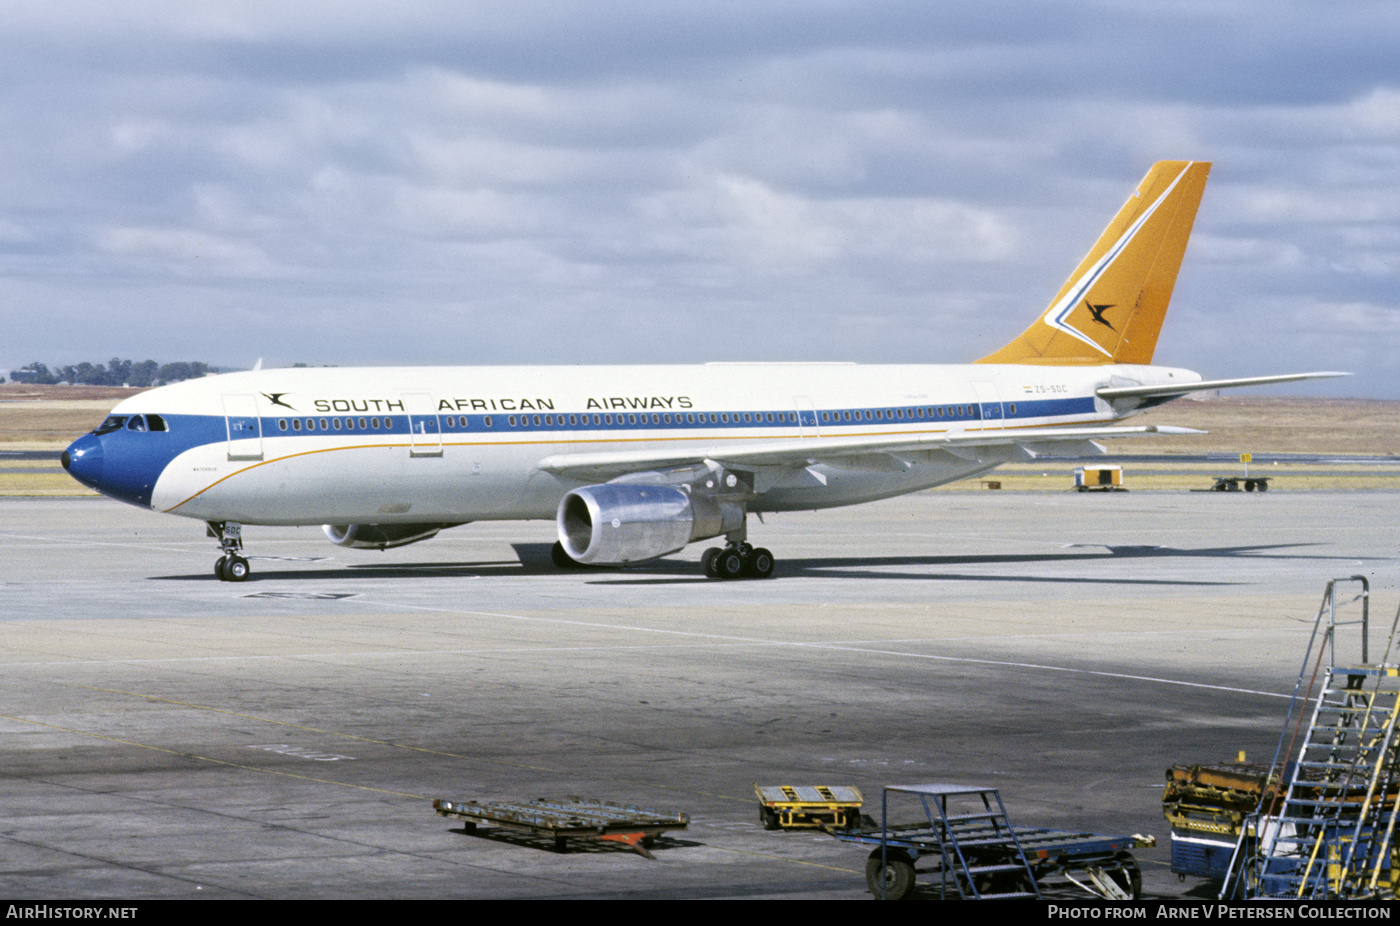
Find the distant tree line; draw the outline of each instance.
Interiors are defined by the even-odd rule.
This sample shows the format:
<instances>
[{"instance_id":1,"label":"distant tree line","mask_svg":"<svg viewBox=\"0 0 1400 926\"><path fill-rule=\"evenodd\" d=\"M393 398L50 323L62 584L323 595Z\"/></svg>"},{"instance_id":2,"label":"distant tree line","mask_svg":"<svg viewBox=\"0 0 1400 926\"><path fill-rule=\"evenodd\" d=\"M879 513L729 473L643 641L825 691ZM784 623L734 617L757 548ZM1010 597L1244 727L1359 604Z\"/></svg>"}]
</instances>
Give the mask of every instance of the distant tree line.
<instances>
[{"instance_id":1,"label":"distant tree line","mask_svg":"<svg viewBox=\"0 0 1400 926\"><path fill-rule=\"evenodd\" d=\"M178 362L159 365L153 360L138 362L114 358L107 364L92 364L87 362L59 367L51 371L44 363L35 362L10 372L11 382L30 384L57 384L150 387L204 376L211 372L211 368L203 362Z\"/></svg>"}]
</instances>

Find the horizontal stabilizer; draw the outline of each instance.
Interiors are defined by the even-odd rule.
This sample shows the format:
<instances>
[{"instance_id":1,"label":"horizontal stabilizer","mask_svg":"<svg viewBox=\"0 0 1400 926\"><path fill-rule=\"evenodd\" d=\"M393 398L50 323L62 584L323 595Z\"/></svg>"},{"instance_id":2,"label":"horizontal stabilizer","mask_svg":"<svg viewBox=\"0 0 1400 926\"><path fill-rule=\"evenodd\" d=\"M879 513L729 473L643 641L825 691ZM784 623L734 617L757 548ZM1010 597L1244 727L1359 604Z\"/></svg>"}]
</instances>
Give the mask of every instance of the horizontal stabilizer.
<instances>
[{"instance_id":1,"label":"horizontal stabilizer","mask_svg":"<svg viewBox=\"0 0 1400 926\"><path fill-rule=\"evenodd\" d=\"M1311 372L1268 376L1192 382L1166 385L1124 386L1105 386L1096 390L1097 396L1109 401L1126 398L1173 397L1192 392L1251 386L1256 386L1346 376L1352 375L1344 372Z\"/></svg>"}]
</instances>

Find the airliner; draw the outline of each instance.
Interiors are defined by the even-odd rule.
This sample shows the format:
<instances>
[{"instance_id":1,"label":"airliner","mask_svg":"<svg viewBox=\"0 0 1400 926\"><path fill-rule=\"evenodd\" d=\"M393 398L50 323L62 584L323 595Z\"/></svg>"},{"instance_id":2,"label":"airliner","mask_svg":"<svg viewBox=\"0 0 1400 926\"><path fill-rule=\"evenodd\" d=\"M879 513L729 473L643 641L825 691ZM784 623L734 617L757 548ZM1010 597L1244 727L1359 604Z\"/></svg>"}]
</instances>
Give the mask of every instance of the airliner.
<instances>
[{"instance_id":1,"label":"airliner","mask_svg":"<svg viewBox=\"0 0 1400 926\"><path fill-rule=\"evenodd\" d=\"M1150 365L1210 166L1206 162L1168 161L1155 164L1043 313L1008 345L973 363L961 365L873 365L806 363L724 363L690 366L629 366L258 369L172 384L132 396L62 454L61 463L77 481L124 503L206 522L221 548L214 573L221 581L244 581L251 573L242 545L242 525L322 525L328 540L347 548L382 549L430 539L444 529L482 520L555 519L558 533L552 559L561 568L642 563L712 538L725 538L702 555L703 573L714 579L765 578L775 573L774 554L748 541L748 515L839 506L893 497L988 472L1001 464L1046 455L1104 453L1100 439L1147 433L1196 433L1183 428L1118 425L1121 419L1191 392L1345 375L1323 372L1209 381L1188 370Z\"/></svg>"}]
</instances>

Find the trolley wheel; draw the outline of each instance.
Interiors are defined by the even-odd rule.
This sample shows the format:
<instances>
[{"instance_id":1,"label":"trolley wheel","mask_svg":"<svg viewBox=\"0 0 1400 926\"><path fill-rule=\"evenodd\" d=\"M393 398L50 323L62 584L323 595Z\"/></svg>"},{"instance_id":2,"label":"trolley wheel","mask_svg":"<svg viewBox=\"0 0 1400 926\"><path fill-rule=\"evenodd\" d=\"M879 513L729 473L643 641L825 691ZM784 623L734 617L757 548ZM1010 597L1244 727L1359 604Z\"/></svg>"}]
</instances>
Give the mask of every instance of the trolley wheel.
<instances>
[{"instance_id":1,"label":"trolley wheel","mask_svg":"<svg viewBox=\"0 0 1400 926\"><path fill-rule=\"evenodd\" d=\"M888 851L883 866L880 849L875 849L868 858L866 866L866 877L867 885L874 899L901 900L908 898L912 892L915 884L915 872L912 860L901 850Z\"/></svg>"},{"instance_id":2,"label":"trolley wheel","mask_svg":"<svg viewBox=\"0 0 1400 926\"><path fill-rule=\"evenodd\" d=\"M770 831L775 831L780 829L780 822L778 814L773 810L765 806L760 806L760 819L764 829Z\"/></svg>"},{"instance_id":3,"label":"trolley wheel","mask_svg":"<svg viewBox=\"0 0 1400 926\"><path fill-rule=\"evenodd\" d=\"M1111 873L1113 880L1128 893L1132 900L1140 900L1142 889L1142 875L1140 865L1130 853L1120 852L1115 857L1121 866L1117 870Z\"/></svg>"}]
</instances>

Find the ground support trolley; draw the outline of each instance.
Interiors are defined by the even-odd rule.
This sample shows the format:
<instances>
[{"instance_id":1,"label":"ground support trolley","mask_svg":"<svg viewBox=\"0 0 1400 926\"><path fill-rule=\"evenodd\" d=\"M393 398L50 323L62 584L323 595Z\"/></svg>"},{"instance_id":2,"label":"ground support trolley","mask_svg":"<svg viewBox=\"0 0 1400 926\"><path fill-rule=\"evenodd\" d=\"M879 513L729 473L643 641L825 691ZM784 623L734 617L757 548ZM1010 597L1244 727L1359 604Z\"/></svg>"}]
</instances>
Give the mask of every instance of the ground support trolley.
<instances>
[{"instance_id":1,"label":"ground support trolley","mask_svg":"<svg viewBox=\"0 0 1400 926\"><path fill-rule=\"evenodd\" d=\"M1264 492L1268 490L1269 477L1214 477L1214 484L1208 491L1230 492L1243 490L1249 492L1257 491Z\"/></svg>"},{"instance_id":2,"label":"ground support trolley","mask_svg":"<svg viewBox=\"0 0 1400 926\"><path fill-rule=\"evenodd\" d=\"M1074 473L1075 489L1080 492L1096 491L1107 492L1129 491L1123 484L1123 476L1121 466L1113 465L1075 467Z\"/></svg>"},{"instance_id":3,"label":"ground support trolley","mask_svg":"<svg viewBox=\"0 0 1400 926\"><path fill-rule=\"evenodd\" d=\"M661 811L620 804L571 797L565 800L538 799L530 802L454 802L438 798L432 804L440 816L463 819L466 833L476 834L478 824L533 836L553 838L556 851L567 851L567 839L584 839L625 844L647 858L655 858L648 849L657 836L669 830L686 829L689 821L688 814L672 811Z\"/></svg>"},{"instance_id":4,"label":"ground support trolley","mask_svg":"<svg viewBox=\"0 0 1400 926\"><path fill-rule=\"evenodd\" d=\"M1155 844L1150 837L1110 836L1028 827L1011 827L997 789L941 784L887 786L883 793L881 826L828 831L840 841L873 847L866 864L867 885L876 899L905 899L913 891L917 872L939 875L939 896L967 899L1041 899L1040 883L1058 875L1090 894L1105 899L1136 899L1141 892L1141 872L1129 850ZM900 816L921 817L913 822L890 823L891 798Z\"/></svg>"},{"instance_id":5,"label":"ground support trolley","mask_svg":"<svg viewBox=\"0 0 1400 926\"><path fill-rule=\"evenodd\" d=\"M1278 770L1266 764L1237 762L1175 765L1166 770L1166 785L1163 797L1163 814L1172 828L1170 870L1180 877L1193 876L1223 881L1247 819L1260 805L1271 806L1277 798L1280 777Z\"/></svg>"},{"instance_id":6,"label":"ground support trolley","mask_svg":"<svg viewBox=\"0 0 1400 926\"><path fill-rule=\"evenodd\" d=\"M859 824L863 798L859 790L852 786L826 785L754 785L760 804L760 820L766 830L775 830L789 828L824 828L848 829Z\"/></svg>"}]
</instances>

